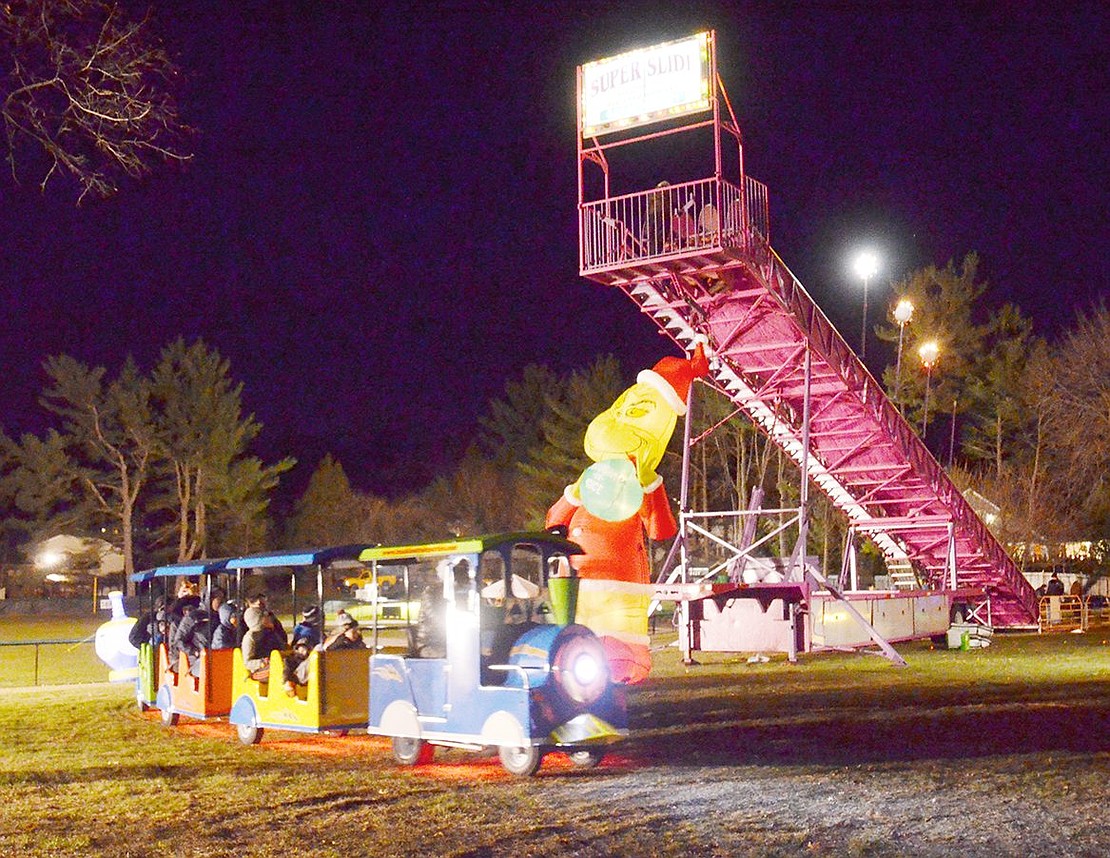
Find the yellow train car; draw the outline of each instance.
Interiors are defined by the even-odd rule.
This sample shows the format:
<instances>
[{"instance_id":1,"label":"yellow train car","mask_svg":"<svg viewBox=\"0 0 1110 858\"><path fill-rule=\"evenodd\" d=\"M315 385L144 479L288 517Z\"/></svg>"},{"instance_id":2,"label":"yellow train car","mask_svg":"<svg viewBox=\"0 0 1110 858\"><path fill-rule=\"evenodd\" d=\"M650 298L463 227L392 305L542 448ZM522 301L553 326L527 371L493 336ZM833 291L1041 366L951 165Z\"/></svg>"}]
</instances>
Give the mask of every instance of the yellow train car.
<instances>
[{"instance_id":1,"label":"yellow train car","mask_svg":"<svg viewBox=\"0 0 1110 858\"><path fill-rule=\"evenodd\" d=\"M331 649L322 642L313 647L307 657L306 682L286 684L284 664L290 653L279 650L270 651L268 669L251 675L245 664L242 649L233 651L230 722L235 726L241 743L252 744L260 741L265 730L275 729L306 733L339 732L366 727L368 720L368 685L370 650L365 645L348 649ZM321 628L328 627L323 611L323 584L326 572L355 565L367 545L350 545L297 552L276 552L233 558L226 567L240 578L255 571L271 575L284 572L295 582L298 575L315 573Z\"/></svg>"},{"instance_id":2,"label":"yellow train car","mask_svg":"<svg viewBox=\"0 0 1110 858\"><path fill-rule=\"evenodd\" d=\"M268 676L260 680L253 679L244 664L242 650L237 648L233 654L230 722L236 726L240 741L248 745L261 741L264 729L277 729L308 733L331 732L341 733L351 729L366 727L368 719L368 668L371 651L367 648L327 651L313 650L308 657L308 683L296 685L292 697L287 692L283 683L284 655L276 650L271 653Z\"/></svg>"}]
</instances>

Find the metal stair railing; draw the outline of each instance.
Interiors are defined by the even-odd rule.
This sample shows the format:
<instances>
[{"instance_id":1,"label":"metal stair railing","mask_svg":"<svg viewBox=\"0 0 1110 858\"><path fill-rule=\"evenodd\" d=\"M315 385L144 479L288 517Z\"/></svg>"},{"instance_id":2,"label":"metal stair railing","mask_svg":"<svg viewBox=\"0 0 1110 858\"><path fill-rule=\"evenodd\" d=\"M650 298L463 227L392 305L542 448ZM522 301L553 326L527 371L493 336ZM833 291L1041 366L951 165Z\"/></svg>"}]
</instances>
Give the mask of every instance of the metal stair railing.
<instances>
[{"instance_id":1,"label":"metal stair railing","mask_svg":"<svg viewBox=\"0 0 1110 858\"><path fill-rule=\"evenodd\" d=\"M1034 591L901 414L761 234L749 229L747 237L730 245L716 233L715 244L668 250L667 254L614 259L582 274L622 288L661 329L684 347L700 336L708 341L714 384L799 465L806 461L810 477L859 530L868 534L892 563L914 562L934 587L982 587L990 594L995 625L1036 624L1037 610ZM802 403L805 392L803 361L807 349L811 354L809 456L803 455ZM714 182L675 186L677 194Z\"/></svg>"}]
</instances>

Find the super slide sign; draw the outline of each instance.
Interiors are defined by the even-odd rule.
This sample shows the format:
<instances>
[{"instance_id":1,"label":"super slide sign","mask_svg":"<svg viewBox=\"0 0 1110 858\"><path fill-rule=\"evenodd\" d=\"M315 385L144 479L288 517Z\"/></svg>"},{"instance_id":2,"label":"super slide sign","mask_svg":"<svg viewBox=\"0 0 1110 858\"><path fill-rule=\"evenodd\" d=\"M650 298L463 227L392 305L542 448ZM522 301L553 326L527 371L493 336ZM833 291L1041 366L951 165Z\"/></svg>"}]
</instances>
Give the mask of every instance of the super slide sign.
<instances>
[{"instance_id":1,"label":"super slide sign","mask_svg":"<svg viewBox=\"0 0 1110 858\"><path fill-rule=\"evenodd\" d=\"M710 104L709 32L704 32L683 39L660 44L585 64L581 68L581 105L582 137L590 137L708 109Z\"/></svg>"}]
</instances>

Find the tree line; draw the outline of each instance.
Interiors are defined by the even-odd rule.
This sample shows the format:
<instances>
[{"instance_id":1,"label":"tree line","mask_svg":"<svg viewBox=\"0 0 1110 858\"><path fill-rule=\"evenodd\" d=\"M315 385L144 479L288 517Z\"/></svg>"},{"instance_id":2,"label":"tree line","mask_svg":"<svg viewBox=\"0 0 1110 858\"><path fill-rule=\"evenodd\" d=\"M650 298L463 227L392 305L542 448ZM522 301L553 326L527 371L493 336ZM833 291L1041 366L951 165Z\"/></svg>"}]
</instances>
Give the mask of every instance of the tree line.
<instances>
[{"instance_id":1,"label":"tree line","mask_svg":"<svg viewBox=\"0 0 1110 858\"><path fill-rule=\"evenodd\" d=\"M106 533L122 548L128 573L137 563L195 559L277 547L364 542L395 543L542 526L545 511L586 465L582 442L585 429L632 381L614 356L600 356L587 366L561 375L544 366L527 366L486 408L473 441L455 468L398 500L355 489L341 463L328 454L316 466L287 520L274 521L269 508L272 492L295 459L265 463L249 451L262 426L242 408L243 385L233 380L228 362L204 342L178 340L165 347L149 373L127 360L114 376L65 356L49 358L41 403L55 420L48 432L14 439L0 433L0 498L8 547L63 532ZM992 527L1005 543L1110 539L1110 316L1105 306L1090 309L1052 344L1034 335L1031 321L1010 303L984 313L977 258L970 254L958 264L920 269L893 286L891 305L904 296L915 302L914 318L902 331L902 361L893 352L900 333L892 315L875 329L891 353L881 378L893 400L926 441L962 489L974 489L1002 508ZM694 437L717 425L691 452L691 503L695 509L743 509L757 490L766 508L794 507L800 494L799 469L709 386L697 385ZM811 493L810 548L829 569L841 551L846 521L821 494ZM682 434L677 432L659 470L677 495L682 455ZM928 377L916 357L918 345L938 340L939 358ZM790 551L785 534L769 546L776 554Z\"/></svg>"},{"instance_id":2,"label":"tree line","mask_svg":"<svg viewBox=\"0 0 1110 858\"><path fill-rule=\"evenodd\" d=\"M26 544L60 533L104 535L122 550L126 575L136 570L136 555L181 561L252 550L267 543L272 529L267 514L270 496L280 476L296 462L291 458L267 465L248 451L262 426L242 409L242 384L232 381L229 363L201 340L188 344L181 338L164 348L155 367L145 373L129 358L113 377L102 367L90 367L66 355L48 358L44 365L48 381L39 401L55 420L43 436L27 433L17 439L0 432L0 503L5 511L4 530L6 545Z\"/></svg>"}]
</instances>

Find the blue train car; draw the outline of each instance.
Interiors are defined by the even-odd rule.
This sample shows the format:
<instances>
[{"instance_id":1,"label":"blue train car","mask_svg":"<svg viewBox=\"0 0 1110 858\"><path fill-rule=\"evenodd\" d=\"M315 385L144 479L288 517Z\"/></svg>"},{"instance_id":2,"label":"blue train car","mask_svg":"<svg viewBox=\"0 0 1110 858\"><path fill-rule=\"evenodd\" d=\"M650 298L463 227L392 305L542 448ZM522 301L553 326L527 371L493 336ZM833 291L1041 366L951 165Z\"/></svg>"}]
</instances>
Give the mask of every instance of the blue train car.
<instances>
[{"instance_id":1,"label":"blue train car","mask_svg":"<svg viewBox=\"0 0 1110 858\"><path fill-rule=\"evenodd\" d=\"M548 751L564 751L576 766L597 766L609 745L627 735L627 710L623 688L611 681L601 641L589 630L573 623L576 584L572 558L582 551L577 545L546 531L466 538L451 542L368 548L359 557L370 565L372 574L424 586L415 624L408 629L407 654L376 652L370 659L368 732L393 737L393 756L404 765L430 761L436 745L476 749L496 747L503 767L517 775L534 775Z\"/></svg>"}]
</instances>

